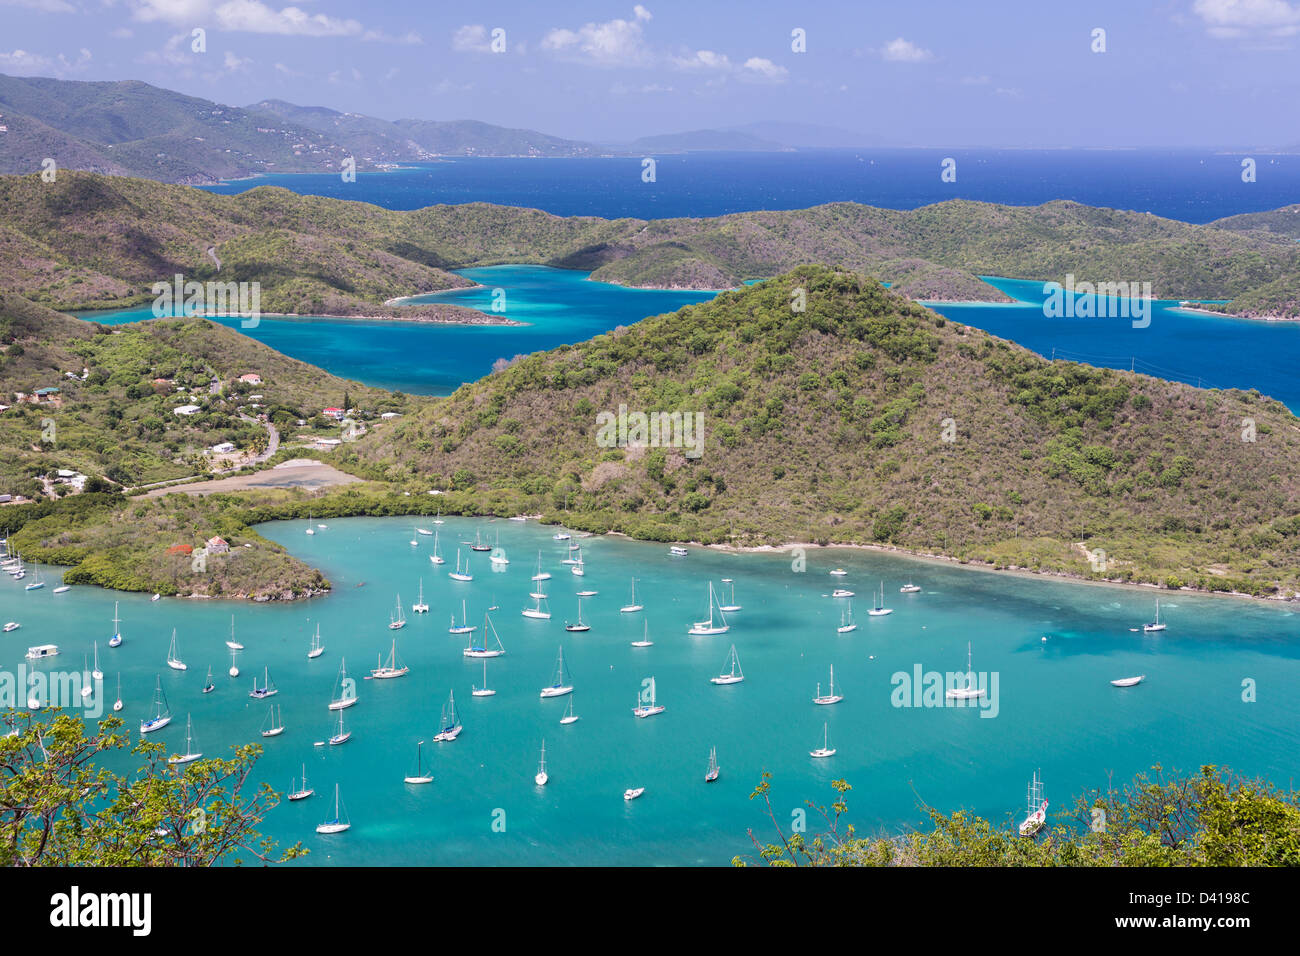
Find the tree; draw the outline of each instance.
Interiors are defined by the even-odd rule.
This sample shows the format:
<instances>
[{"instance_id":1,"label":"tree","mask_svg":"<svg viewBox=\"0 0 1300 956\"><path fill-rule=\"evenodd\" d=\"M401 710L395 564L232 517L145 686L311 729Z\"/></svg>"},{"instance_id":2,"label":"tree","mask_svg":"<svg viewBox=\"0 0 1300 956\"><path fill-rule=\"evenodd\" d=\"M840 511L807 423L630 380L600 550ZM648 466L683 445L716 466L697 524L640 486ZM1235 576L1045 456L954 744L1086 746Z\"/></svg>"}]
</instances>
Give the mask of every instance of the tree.
<instances>
[{"instance_id":1,"label":"tree","mask_svg":"<svg viewBox=\"0 0 1300 956\"><path fill-rule=\"evenodd\" d=\"M299 843L278 853L274 841L262 838L256 829L280 796L264 783L249 795L245 790L261 748L253 744L236 747L234 759L202 759L176 770L165 763L166 746L141 739L133 745L119 718L107 717L89 734L83 720L53 710L53 720L10 710L0 720L17 735L0 738L0 866L146 865L155 866L200 866L243 861L241 854L263 863L285 862L307 853ZM144 763L135 772L122 776L102 767L100 756L126 750Z\"/></svg>"}]
</instances>

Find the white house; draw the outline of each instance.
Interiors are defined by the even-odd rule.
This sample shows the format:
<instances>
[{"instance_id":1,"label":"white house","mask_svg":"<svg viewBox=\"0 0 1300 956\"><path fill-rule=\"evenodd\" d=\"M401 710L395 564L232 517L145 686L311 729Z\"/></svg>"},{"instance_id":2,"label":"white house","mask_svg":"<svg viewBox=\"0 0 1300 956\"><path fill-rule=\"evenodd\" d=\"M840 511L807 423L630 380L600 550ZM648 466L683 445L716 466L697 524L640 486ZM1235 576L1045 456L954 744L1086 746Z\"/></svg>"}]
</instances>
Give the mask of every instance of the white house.
<instances>
[{"instance_id":1,"label":"white house","mask_svg":"<svg viewBox=\"0 0 1300 956\"><path fill-rule=\"evenodd\" d=\"M211 452L215 454L224 454L232 452L235 450L235 445L231 442L222 442L211 447Z\"/></svg>"},{"instance_id":2,"label":"white house","mask_svg":"<svg viewBox=\"0 0 1300 956\"><path fill-rule=\"evenodd\" d=\"M173 409L174 415L191 416L201 411L200 406L192 404L188 404L177 407Z\"/></svg>"}]
</instances>

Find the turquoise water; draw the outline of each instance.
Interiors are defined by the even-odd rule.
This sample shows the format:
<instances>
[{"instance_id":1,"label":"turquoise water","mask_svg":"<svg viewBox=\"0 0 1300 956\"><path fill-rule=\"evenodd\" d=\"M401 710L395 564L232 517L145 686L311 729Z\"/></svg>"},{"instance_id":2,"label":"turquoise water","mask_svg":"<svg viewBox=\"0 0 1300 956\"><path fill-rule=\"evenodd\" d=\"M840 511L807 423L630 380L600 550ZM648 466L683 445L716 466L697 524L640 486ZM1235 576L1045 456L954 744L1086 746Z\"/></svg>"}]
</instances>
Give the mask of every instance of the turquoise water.
<instances>
[{"instance_id":1,"label":"turquoise water","mask_svg":"<svg viewBox=\"0 0 1300 956\"><path fill-rule=\"evenodd\" d=\"M711 293L631 289L587 280L587 273L535 266L511 265L462 270L462 274L483 286L425 296L491 312L493 289L505 289L506 316L532 324L523 327L449 326L314 319L261 319L258 328L240 331L284 353L346 377L415 394L448 394L461 384L487 374L495 360L585 340L620 325L711 298ZM1045 318L1041 282L986 278L1019 302L1012 304L930 305L945 316L1017 342L1047 357L1067 358L1103 367L1130 369L1195 385L1257 389L1300 411L1300 323L1268 323L1179 312L1176 301L1156 301L1148 327L1135 329L1130 319ZM150 318L148 310L86 314L108 325ZM239 330L239 319L219 320Z\"/></svg>"},{"instance_id":2,"label":"turquoise water","mask_svg":"<svg viewBox=\"0 0 1300 956\"><path fill-rule=\"evenodd\" d=\"M152 737L181 748L187 712L193 715L197 747L211 756L250 740L266 746L256 776L285 791L303 763L318 795L271 811L263 830L283 843L301 840L311 851L307 864L719 864L749 850L746 827L767 838L770 826L749 794L765 769L774 773L773 804L782 823L808 798L828 803L832 778L849 780L851 819L863 832L921 823L920 800L945 811L965 806L1002 824L1020 818L1030 774L1041 767L1053 813L1082 789L1123 781L1156 762L1184 770L1216 762L1287 785L1300 770L1300 656L1293 611L1256 602L1166 592L1160 610L1170 629L1155 638L1128 629L1151 619L1153 592L1019 577L864 551L810 550L805 573L793 572L791 555L716 553L693 547L685 560L668 557L666 546L608 537L583 541L588 574L579 580L559 563L567 548L536 524L449 518L441 527L442 551L454 564L456 541L497 534L512 563L495 574L482 553L472 555L474 582L458 585L428 561L433 539L414 536L407 519L340 519L310 538L303 522L270 524L260 530L325 571L335 586L330 596L288 605L160 600L81 587L61 595L0 580L0 618L24 625L0 641L0 666L12 670L29 644L60 643L58 663L76 670L97 636L110 698L121 670L128 725L137 729L160 673L176 719ZM893 707L891 674L962 670L969 640L976 672L997 672L997 717L970 708ZM492 698L470 697L484 666L461 656L466 639L446 633L463 597L474 624L490 606L507 655L487 662ZM727 636L689 637L686 628L705 613L707 582L734 577L739 611ZM465 730L458 741L424 746L435 782L419 788L403 784L453 688ZM340 747L313 747L333 731L328 706L342 654L362 699L344 715L354 738ZM409 622L396 636L409 676L382 682L360 680L394 636L386 626L398 591ZM287 730L269 741L258 735L269 705L246 696L261 668L270 666ZM566 699L540 700L561 643L574 682L577 724L559 726ZM552 575L549 623L522 619L539 548ZM337 781L354 827L343 836L316 835ZM642 721L630 715L644 679L654 676L665 713ZM856 590L857 632L838 636L841 602L827 596L836 584ZM734 640L747 680L738 686L713 686ZM833 664L842 704L819 708L810 700ZM566 634L581 587L600 592L582 603L587 634ZM234 613L242 676L227 678L230 655L224 643ZM870 593L882 578L891 616L869 619ZM189 671L171 671L164 662L173 626ZM123 647L108 650L114 600L121 601ZM544 737L551 781L544 789L532 783ZM821 743L823 720L838 754L814 761L807 752ZM634 574L643 614L619 614ZM703 783L710 746L717 746L722 779ZM313 662L305 654L318 622L327 652ZM1109 679L1146 673L1136 689L1116 690ZM410 612L421 579L430 615ZM216 675L216 693L199 693L209 664ZM1257 681L1257 703L1241 700L1245 679ZM653 648L632 648L647 620ZM897 593L908 579L925 588L916 596ZM642 785L646 796L627 804L621 794ZM838 565L851 573L841 580L826 573Z\"/></svg>"}]
</instances>

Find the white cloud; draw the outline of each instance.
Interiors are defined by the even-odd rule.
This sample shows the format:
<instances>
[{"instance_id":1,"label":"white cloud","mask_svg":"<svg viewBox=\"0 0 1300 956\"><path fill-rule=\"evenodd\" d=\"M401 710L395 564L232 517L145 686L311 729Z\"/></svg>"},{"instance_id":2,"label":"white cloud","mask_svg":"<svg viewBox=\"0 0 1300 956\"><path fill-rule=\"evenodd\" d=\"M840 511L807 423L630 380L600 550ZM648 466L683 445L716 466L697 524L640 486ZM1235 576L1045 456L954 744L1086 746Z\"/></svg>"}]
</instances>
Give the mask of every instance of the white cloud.
<instances>
[{"instance_id":1,"label":"white cloud","mask_svg":"<svg viewBox=\"0 0 1300 956\"><path fill-rule=\"evenodd\" d=\"M464 25L457 29L453 35L452 42L452 49L457 52L464 52L487 53L491 52L490 40L487 28L481 24Z\"/></svg>"},{"instance_id":2,"label":"white cloud","mask_svg":"<svg viewBox=\"0 0 1300 956\"><path fill-rule=\"evenodd\" d=\"M788 75L788 69L778 65L765 58L751 57L744 63L742 77L773 82L784 82Z\"/></svg>"},{"instance_id":3,"label":"white cloud","mask_svg":"<svg viewBox=\"0 0 1300 956\"><path fill-rule=\"evenodd\" d=\"M77 57L73 60L61 53L53 58L20 49L16 49L8 53L0 52L0 71L16 75L52 75L56 77L63 77L81 72L88 67L92 58L91 52L85 48L81 48Z\"/></svg>"},{"instance_id":4,"label":"white cloud","mask_svg":"<svg viewBox=\"0 0 1300 956\"><path fill-rule=\"evenodd\" d=\"M1300 32L1300 5L1294 5L1284 0L1196 0L1192 9L1203 22L1210 36L1222 39L1253 37L1287 37Z\"/></svg>"},{"instance_id":5,"label":"white cloud","mask_svg":"<svg viewBox=\"0 0 1300 956\"><path fill-rule=\"evenodd\" d=\"M642 66L653 59L644 44L642 24L651 20L651 13L639 4L633 8L633 20L615 19L602 23L589 23L576 30L555 27L545 35L541 43L542 48L567 59L603 66Z\"/></svg>"},{"instance_id":6,"label":"white cloud","mask_svg":"<svg viewBox=\"0 0 1300 956\"><path fill-rule=\"evenodd\" d=\"M887 44L880 50L880 54L884 60L892 62L923 62L933 58L933 53L901 37L900 36Z\"/></svg>"},{"instance_id":7,"label":"white cloud","mask_svg":"<svg viewBox=\"0 0 1300 956\"><path fill-rule=\"evenodd\" d=\"M238 71L253 61L248 58L240 58L228 49L224 54L223 64L226 70L231 71Z\"/></svg>"},{"instance_id":8,"label":"white cloud","mask_svg":"<svg viewBox=\"0 0 1300 956\"><path fill-rule=\"evenodd\" d=\"M698 50L693 55L673 57L672 62L679 69L687 71L714 71L729 72L733 69L733 65L727 56L710 50Z\"/></svg>"},{"instance_id":9,"label":"white cloud","mask_svg":"<svg viewBox=\"0 0 1300 956\"><path fill-rule=\"evenodd\" d=\"M259 0L130 0L134 9L134 19L144 22L163 22L187 27L211 25L222 31L275 35L313 37L359 37L363 39L416 45L422 41L418 34L409 31L401 36L394 37L377 30L368 30L355 19L334 17L321 13L310 13L297 6L289 5L278 9Z\"/></svg>"},{"instance_id":10,"label":"white cloud","mask_svg":"<svg viewBox=\"0 0 1300 956\"><path fill-rule=\"evenodd\" d=\"M0 6L14 6L46 13L66 13L75 12L75 7L65 0L0 0Z\"/></svg>"}]
</instances>

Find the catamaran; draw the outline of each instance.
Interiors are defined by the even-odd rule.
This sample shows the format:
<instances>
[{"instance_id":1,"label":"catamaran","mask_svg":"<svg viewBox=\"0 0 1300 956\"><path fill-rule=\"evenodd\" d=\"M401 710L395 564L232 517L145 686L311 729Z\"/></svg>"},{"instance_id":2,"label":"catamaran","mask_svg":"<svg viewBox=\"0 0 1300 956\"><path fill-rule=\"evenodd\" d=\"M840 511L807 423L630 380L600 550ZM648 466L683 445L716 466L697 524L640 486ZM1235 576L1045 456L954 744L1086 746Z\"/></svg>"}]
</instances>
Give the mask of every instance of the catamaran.
<instances>
[{"instance_id":1,"label":"catamaran","mask_svg":"<svg viewBox=\"0 0 1300 956\"><path fill-rule=\"evenodd\" d=\"M620 613L631 613L638 612L643 610L643 605L636 602L635 587L635 578L633 578L631 588L631 600L628 604L620 608Z\"/></svg>"},{"instance_id":2,"label":"catamaran","mask_svg":"<svg viewBox=\"0 0 1300 956\"><path fill-rule=\"evenodd\" d=\"M419 584L419 593L416 601L413 605L413 613L427 613L429 610L429 605L423 601L422 586L422 577Z\"/></svg>"},{"instance_id":3,"label":"catamaran","mask_svg":"<svg viewBox=\"0 0 1300 956\"><path fill-rule=\"evenodd\" d=\"M503 656L505 651L498 634L487 613L485 613L482 643L471 642L470 646L466 647L463 652L464 657L477 658L490 658ZM494 647L489 646L489 633L496 646Z\"/></svg>"},{"instance_id":4,"label":"catamaran","mask_svg":"<svg viewBox=\"0 0 1300 956\"><path fill-rule=\"evenodd\" d=\"M141 722L140 729L141 735L161 729L169 724L172 718L161 683L161 678L157 676L152 712L153 716Z\"/></svg>"},{"instance_id":5,"label":"catamaran","mask_svg":"<svg viewBox=\"0 0 1300 956\"><path fill-rule=\"evenodd\" d=\"M705 782L714 782L719 778L720 768L717 761L716 751L716 747L711 747L710 752L708 768L705 777Z\"/></svg>"},{"instance_id":6,"label":"catamaran","mask_svg":"<svg viewBox=\"0 0 1300 956\"><path fill-rule=\"evenodd\" d=\"M846 609L842 609L841 622L837 629L837 633L842 634L851 632L857 630L857 624L853 621L851 601Z\"/></svg>"},{"instance_id":7,"label":"catamaran","mask_svg":"<svg viewBox=\"0 0 1300 956\"><path fill-rule=\"evenodd\" d=\"M686 548L675 545L671 545L669 551L669 555L676 557L686 557L689 553Z\"/></svg>"},{"instance_id":8,"label":"catamaran","mask_svg":"<svg viewBox=\"0 0 1300 956\"><path fill-rule=\"evenodd\" d=\"M336 680L336 690L328 709L333 710L341 710L353 706L359 699L355 691L355 682L347 677L344 658L341 658L339 674Z\"/></svg>"},{"instance_id":9,"label":"catamaran","mask_svg":"<svg viewBox=\"0 0 1300 956\"><path fill-rule=\"evenodd\" d=\"M728 662L729 668L725 664L723 672L717 676L710 678L711 682L717 685L725 685L743 682L744 676L739 663L737 651L733 643L730 652L730 657Z\"/></svg>"},{"instance_id":10,"label":"catamaran","mask_svg":"<svg viewBox=\"0 0 1300 956\"><path fill-rule=\"evenodd\" d=\"M467 634L477 630L477 625L468 625L467 620L466 603L463 599L462 604L462 622L459 626L455 622L454 614L451 615L451 622L448 631L451 634Z\"/></svg>"},{"instance_id":11,"label":"catamaran","mask_svg":"<svg viewBox=\"0 0 1300 956\"><path fill-rule=\"evenodd\" d=\"M167 663L169 667L178 670L186 670L187 666L181 659L178 652L176 631L174 628L167 658Z\"/></svg>"},{"instance_id":12,"label":"catamaran","mask_svg":"<svg viewBox=\"0 0 1300 956\"><path fill-rule=\"evenodd\" d=\"M558 653L555 673L552 684L541 689L540 697L545 698L563 696L572 693L573 687L565 665L561 646Z\"/></svg>"},{"instance_id":13,"label":"catamaran","mask_svg":"<svg viewBox=\"0 0 1300 956\"><path fill-rule=\"evenodd\" d=\"M240 650L244 649L244 645L236 641L234 637L234 616L232 615L231 620L230 637L226 642L226 646L234 650Z\"/></svg>"},{"instance_id":14,"label":"catamaran","mask_svg":"<svg viewBox=\"0 0 1300 956\"><path fill-rule=\"evenodd\" d=\"M409 775L403 778L405 783L416 785L433 783L433 777L424 772L422 756L423 742L419 740L417 754L417 771L415 775Z\"/></svg>"},{"instance_id":15,"label":"catamaran","mask_svg":"<svg viewBox=\"0 0 1300 956\"><path fill-rule=\"evenodd\" d=\"M649 696L649 704L645 704L642 698L643 694L638 694L638 705L633 711L635 717L644 718L662 713L666 708L662 705L658 705L656 698L656 684L655 677L650 677L648 686Z\"/></svg>"},{"instance_id":16,"label":"catamaran","mask_svg":"<svg viewBox=\"0 0 1300 956\"><path fill-rule=\"evenodd\" d=\"M730 629L722 612L719 608L718 615L720 623L714 623L714 611L716 604L711 580L708 585L709 605L709 617L707 621L695 622L689 630L688 634L698 636L710 636L725 633Z\"/></svg>"},{"instance_id":17,"label":"catamaran","mask_svg":"<svg viewBox=\"0 0 1300 956\"><path fill-rule=\"evenodd\" d=\"M590 625L586 624L582 621L581 610L581 597L578 600L578 619L576 623L572 624L566 621L565 626L565 630L569 632L585 632L590 630Z\"/></svg>"},{"instance_id":18,"label":"catamaran","mask_svg":"<svg viewBox=\"0 0 1300 956\"><path fill-rule=\"evenodd\" d=\"M308 658L313 659L317 658L323 654L324 649L320 639L319 624L317 624L316 629L309 648Z\"/></svg>"},{"instance_id":19,"label":"catamaran","mask_svg":"<svg viewBox=\"0 0 1300 956\"><path fill-rule=\"evenodd\" d=\"M968 666L965 675L965 684L959 687L955 686L947 690L945 695L948 699L961 700L969 700L984 697L985 689L975 686L974 675L971 663L971 645L968 641Z\"/></svg>"},{"instance_id":20,"label":"catamaran","mask_svg":"<svg viewBox=\"0 0 1300 956\"><path fill-rule=\"evenodd\" d=\"M483 687L472 687L472 696L477 697L486 697L495 695L496 691L487 687L486 662L486 658L483 662Z\"/></svg>"},{"instance_id":21,"label":"catamaran","mask_svg":"<svg viewBox=\"0 0 1300 956\"><path fill-rule=\"evenodd\" d=\"M334 815L316 827L316 832L322 834L333 834L343 832L350 829L351 824L347 817L345 808L341 805L340 787L336 783L336 803Z\"/></svg>"},{"instance_id":22,"label":"catamaran","mask_svg":"<svg viewBox=\"0 0 1300 956\"><path fill-rule=\"evenodd\" d=\"M330 746L340 745L348 741L352 737L352 732L345 728L344 719L344 715L341 710L339 713L339 723L337 732L330 737L328 741Z\"/></svg>"},{"instance_id":23,"label":"catamaran","mask_svg":"<svg viewBox=\"0 0 1300 956\"><path fill-rule=\"evenodd\" d=\"M1139 675L1141 676L1123 678L1110 681L1111 684L1116 687L1129 687L1134 686L1144 681L1146 675Z\"/></svg>"},{"instance_id":24,"label":"catamaran","mask_svg":"<svg viewBox=\"0 0 1300 956\"><path fill-rule=\"evenodd\" d=\"M91 672L91 676L98 681L103 681L104 674L101 668L98 653L98 645L96 640L93 644L94 652L94 666Z\"/></svg>"},{"instance_id":25,"label":"catamaran","mask_svg":"<svg viewBox=\"0 0 1300 956\"><path fill-rule=\"evenodd\" d=\"M449 695L448 703L443 707L439 732L434 735L433 740L443 742L455 741L463 729L457 715L454 700L454 689Z\"/></svg>"},{"instance_id":26,"label":"catamaran","mask_svg":"<svg viewBox=\"0 0 1300 956\"><path fill-rule=\"evenodd\" d=\"M409 667L402 663L396 654L396 641L394 638L390 650L390 655L386 664L377 658L377 667L370 672L372 679L389 679L401 677L409 674Z\"/></svg>"},{"instance_id":27,"label":"catamaran","mask_svg":"<svg viewBox=\"0 0 1300 956\"><path fill-rule=\"evenodd\" d=\"M174 766L187 764L199 759L202 757L202 753L194 749L192 741L192 718L187 714L186 748L184 753L172 756L168 758L168 764Z\"/></svg>"},{"instance_id":28,"label":"catamaran","mask_svg":"<svg viewBox=\"0 0 1300 956\"><path fill-rule=\"evenodd\" d=\"M308 798L314 794L314 789L309 786L305 769L305 763L302 767L303 774L301 786L295 789L293 785L294 781L291 778L291 784L290 791L287 795L288 801L296 801Z\"/></svg>"},{"instance_id":29,"label":"catamaran","mask_svg":"<svg viewBox=\"0 0 1300 956\"><path fill-rule=\"evenodd\" d=\"M545 786L549 778L546 768L545 751L545 744L543 738L541 749L541 754L538 771L535 776L535 782L537 786Z\"/></svg>"},{"instance_id":30,"label":"catamaran","mask_svg":"<svg viewBox=\"0 0 1300 956\"><path fill-rule=\"evenodd\" d=\"M460 550L458 547L457 552L457 566L455 571L448 574L451 579L464 582L472 581L472 575L469 571L469 562L467 557L464 570L461 569Z\"/></svg>"},{"instance_id":31,"label":"catamaran","mask_svg":"<svg viewBox=\"0 0 1300 956\"><path fill-rule=\"evenodd\" d=\"M1165 630L1167 625L1159 621L1159 600L1157 597L1155 611L1155 618L1153 622L1145 624L1142 628L1144 632L1157 632Z\"/></svg>"},{"instance_id":32,"label":"catamaran","mask_svg":"<svg viewBox=\"0 0 1300 956\"><path fill-rule=\"evenodd\" d=\"M269 667L264 667L264 678L261 688L254 679L254 687L249 696L254 699L265 699L277 694L278 690L269 677Z\"/></svg>"},{"instance_id":33,"label":"catamaran","mask_svg":"<svg viewBox=\"0 0 1300 956\"><path fill-rule=\"evenodd\" d=\"M910 580L907 584L900 587L900 593L915 593L920 592L922 588L914 584Z\"/></svg>"},{"instance_id":34,"label":"catamaran","mask_svg":"<svg viewBox=\"0 0 1300 956\"><path fill-rule=\"evenodd\" d=\"M271 704L269 710L267 717L264 719L261 731L261 736L265 738L278 736L284 732L284 727L280 710L275 704Z\"/></svg>"},{"instance_id":35,"label":"catamaran","mask_svg":"<svg viewBox=\"0 0 1300 956\"><path fill-rule=\"evenodd\" d=\"M653 643L648 637L648 621L644 622L643 639L639 641L635 641L631 642L631 646L636 647L649 647L653 645Z\"/></svg>"},{"instance_id":36,"label":"catamaran","mask_svg":"<svg viewBox=\"0 0 1300 956\"><path fill-rule=\"evenodd\" d=\"M560 724L565 725L572 724L580 719L574 710L574 698L576 695L570 694L565 713L560 720Z\"/></svg>"},{"instance_id":37,"label":"catamaran","mask_svg":"<svg viewBox=\"0 0 1300 956\"><path fill-rule=\"evenodd\" d=\"M829 746L828 723L824 723L824 740L823 747L810 751L810 756L817 758L827 758L832 756L836 753L836 749Z\"/></svg>"},{"instance_id":38,"label":"catamaran","mask_svg":"<svg viewBox=\"0 0 1300 956\"><path fill-rule=\"evenodd\" d=\"M3 628L3 633L10 633L22 627L20 623L11 621L5 624Z\"/></svg>"},{"instance_id":39,"label":"catamaran","mask_svg":"<svg viewBox=\"0 0 1300 956\"><path fill-rule=\"evenodd\" d=\"M108 643L110 648L114 648L120 646L123 640L119 628L120 620L118 616L118 602L115 602L115 613L113 621L114 625L114 632Z\"/></svg>"},{"instance_id":40,"label":"catamaran","mask_svg":"<svg viewBox=\"0 0 1300 956\"><path fill-rule=\"evenodd\" d=\"M892 609L884 607L883 602L883 580L880 584L879 596L876 599L875 606L868 612L870 616L884 616L892 613Z\"/></svg>"},{"instance_id":41,"label":"catamaran","mask_svg":"<svg viewBox=\"0 0 1300 956\"><path fill-rule=\"evenodd\" d=\"M735 598L734 580L730 578L723 578L722 583L731 585L731 602L727 605L720 605L718 610L729 613L741 611L742 607L736 603Z\"/></svg>"},{"instance_id":42,"label":"catamaran","mask_svg":"<svg viewBox=\"0 0 1300 956\"><path fill-rule=\"evenodd\" d=\"M433 549L433 553L429 559L433 564L438 565L445 564L445 559L439 554L439 539L438 532L436 529L434 533L435 539Z\"/></svg>"},{"instance_id":43,"label":"catamaran","mask_svg":"<svg viewBox=\"0 0 1300 956\"><path fill-rule=\"evenodd\" d=\"M395 611L390 616L389 630L396 630L404 628L406 623L400 599L400 594L398 594L396 600Z\"/></svg>"},{"instance_id":44,"label":"catamaran","mask_svg":"<svg viewBox=\"0 0 1300 956\"><path fill-rule=\"evenodd\" d=\"M820 705L828 705L835 704L843 700L843 696L835 693L834 680L833 665L830 666L830 685L827 695L822 695L820 691L820 684L817 685L817 693L813 700L814 703Z\"/></svg>"},{"instance_id":45,"label":"catamaran","mask_svg":"<svg viewBox=\"0 0 1300 956\"><path fill-rule=\"evenodd\" d=\"M1041 829L1045 822L1045 818L1048 802L1044 797L1043 784L1040 775L1040 771L1035 771L1028 789L1028 805L1026 818L1019 826L1019 835L1024 836L1033 836Z\"/></svg>"},{"instance_id":46,"label":"catamaran","mask_svg":"<svg viewBox=\"0 0 1300 956\"><path fill-rule=\"evenodd\" d=\"M211 666L209 665L204 685L201 692L205 694L213 692L215 689L215 685L212 678Z\"/></svg>"}]
</instances>

